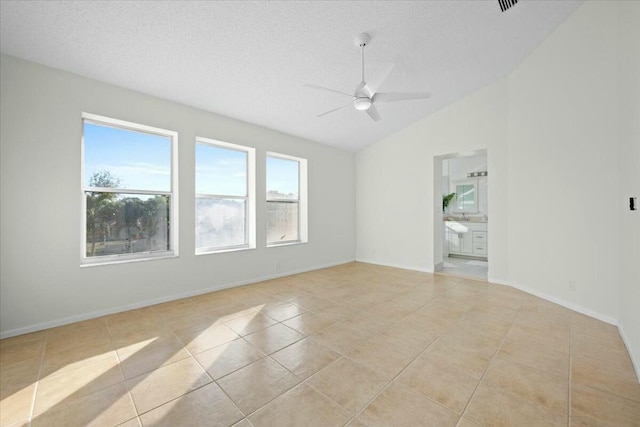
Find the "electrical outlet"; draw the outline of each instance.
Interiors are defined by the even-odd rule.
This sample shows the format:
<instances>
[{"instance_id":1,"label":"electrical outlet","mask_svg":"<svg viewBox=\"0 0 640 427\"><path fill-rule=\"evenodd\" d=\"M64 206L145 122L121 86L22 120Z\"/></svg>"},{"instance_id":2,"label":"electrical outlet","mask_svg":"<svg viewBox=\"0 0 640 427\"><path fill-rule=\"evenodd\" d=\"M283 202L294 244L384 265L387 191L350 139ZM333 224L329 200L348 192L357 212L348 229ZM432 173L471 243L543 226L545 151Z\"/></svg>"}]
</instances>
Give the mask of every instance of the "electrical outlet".
<instances>
[{"instance_id":1,"label":"electrical outlet","mask_svg":"<svg viewBox=\"0 0 640 427\"><path fill-rule=\"evenodd\" d=\"M570 280L569 283L569 290L573 291L574 293L576 290L576 285L575 280Z\"/></svg>"},{"instance_id":2,"label":"electrical outlet","mask_svg":"<svg viewBox=\"0 0 640 427\"><path fill-rule=\"evenodd\" d=\"M274 266L276 271L280 271L280 262L278 261L276 261Z\"/></svg>"}]
</instances>

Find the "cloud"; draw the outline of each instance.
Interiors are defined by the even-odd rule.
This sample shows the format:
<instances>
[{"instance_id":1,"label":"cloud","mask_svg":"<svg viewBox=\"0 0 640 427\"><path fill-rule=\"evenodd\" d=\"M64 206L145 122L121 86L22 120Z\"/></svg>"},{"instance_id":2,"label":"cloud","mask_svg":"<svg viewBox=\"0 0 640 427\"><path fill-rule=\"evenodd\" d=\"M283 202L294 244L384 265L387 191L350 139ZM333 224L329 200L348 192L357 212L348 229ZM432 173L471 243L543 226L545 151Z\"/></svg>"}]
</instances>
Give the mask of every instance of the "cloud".
<instances>
[{"instance_id":1,"label":"cloud","mask_svg":"<svg viewBox=\"0 0 640 427\"><path fill-rule=\"evenodd\" d=\"M155 175L170 176L170 167L142 162L137 162L135 163L125 163L121 165L97 165L95 169L105 169L110 171L117 176L120 175Z\"/></svg>"},{"instance_id":2,"label":"cloud","mask_svg":"<svg viewBox=\"0 0 640 427\"><path fill-rule=\"evenodd\" d=\"M170 188L170 177L171 171L169 167L156 164L141 162L131 162L119 164L94 164L85 166L85 180L87 180L93 173L104 170L108 171L120 180L120 187L124 189L129 188L134 188L140 190L157 190L168 191Z\"/></svg>"}]
</instances>

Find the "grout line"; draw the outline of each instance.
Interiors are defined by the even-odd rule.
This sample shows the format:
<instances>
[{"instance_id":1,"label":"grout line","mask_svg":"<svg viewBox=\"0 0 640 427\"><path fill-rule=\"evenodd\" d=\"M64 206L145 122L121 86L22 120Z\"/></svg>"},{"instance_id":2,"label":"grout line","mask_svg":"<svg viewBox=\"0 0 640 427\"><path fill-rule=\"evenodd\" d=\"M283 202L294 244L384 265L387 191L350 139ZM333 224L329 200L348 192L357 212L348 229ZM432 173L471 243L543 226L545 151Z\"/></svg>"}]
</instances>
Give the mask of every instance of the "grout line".
<instances>
[{"instance_id":1,"label":"grout line","mask_svg":"<svg viewBox=\"0 0 640 427\"><path fill-rule=\"evenodd\" d=\"M331 402L337 405L337 407L344 411L345 413L349 414L350 418L345 422L345 426L346 425L353 420L354 416L351 416L350 412L339 403L329 396L307 381L314 376L319 372L325 369L326 367L315 373L303 381L306 385L325 398ZM345 356L341 356L330 363L327 367L334 363L336 361ZM386 384L385 386L382 388L386 388Z\"/></svg>"},{"instance_id":2,"label":"grout line","mask_svg":"<svg viewBox=\"0 0 640 427\"><path fill-rule=\"evenodd\" d=\"M172 399L162 403L142 413L138 409L132 397L129 387L126 387L130 398L134 405L137 415L138 420L142 415L152 411L155 409L173 401L180 399L193 392L211 384L214 383L226 394L226 392L217 383L204 367L199 362L194 356L186 347L182 341L168 324L162 316L158 315L158 312L153 314L158 316L162 322L182 345L182 348L189 356L179 360L166 364L161 365L150 371L145 372L129 379L125 378L125 382L134 378L144 375L148 376L155 372L161 368L169 366L176 363L181 362L190 358L200 367L211 381L207 382L207 383L195 388ZM235 402L227 395L233 404L235 405ZM116 350L116 354L119 361L119 357ZM220 345L225 345L229 343L225 343ZM241 411L240 411L243 415L245 414Z\"/></svg>"},{"instance_id":3,"label":"grout line","mask_svg":"<svg viewBox=\"0 0 640 427\"><path fill-rule=\"evenodd\" d=\"M308 382L309 380L335 363L342 358L346 358L350 360L350 359L340 353L339 352L340 356L338 357L323 368L306 378L303 382L308 386L321 395L330 401L334 403L341 409L351 416L345 423L345 425L349 423L353 418L350 414L350 412L339 403L329 396ZM385 386L382 388L386 388L386 384ZM354 361L354 363L359 363Z\"/></svg>"},{"instance_id":4,"label":"grout line","mask_svg":"<svg viewBox=\"0 0 640 427\"><path fill-rule=\"evenodd\" d=\"M116 427L122 426L123 425L133 420L134 420L138 421L138 427L142 426L142 422L141 421L140 416L136 415L136 416L120 423L115 426Z\"/></svg>"},{"instance_id":5,"label":"grout line","mask_svg":"<svg viewBox=\"0 0 640 427\"><path fill-rule=\"evenodd\" d=\"M108 321L105 320L105 324L107 331L112 350L115 354L119 369L125 382L127 378L123 369L121 363L120 355L119 355L114 341L112 332L109 326Z\"/></svg>"},{"instance_id":6,"label":"grout line","mask_svg":"<svg viewBox=\"0 0 640 427\"><path fill-rule=\"evenodd\" d=\"M293 345L301 341L302 339L309 338L316 343L325 347L335 352L340 355L340 356L323 368L306 378L302 379L290 370L285 366L280 363L275 359L270 356L275 353L273 352L265 356L284 368L292 375L297 379L300 380L299 382L290 388L284 391L251 413L244 416L247 418L254 414L275 400L288 392L293 389L304 384L310 387L315 391L337 405L338 407L342 409L347 413L349 413L344 407L322 392L309 383L308 380L327 368L338 360L343 357L350 359L343 353L327 345L317 342L309 337L314 334L304 335L304 338L288 345L276 351L276 352L281 350ZM391 382L407 368L410 364L433 344L439 338L437 338L432 342L422 351L414 358L395 376L382 388L380 392L375 395L372 399L365 404L361 410L357 412L356 416L369 404L371 400L375 399L380 393L386 389ZM361 345L376 337L382 333L377 333L366 339L359 345ZM408 315L412 313L428 303L428 302L406 314ZM402 294L405 291L401 291L394 294L394 296ZM355 416L347 420L347 423L351 421ZM352 362L362 365L360 362L354 361ZM320 314L310 311L314 314L320 316ZM359 311L354 311L356 312L350 313L355 315ZM393 324L400 320L399 319L391 323ZM336 320L332 325L338 322ZM403 316L403 318L407 316ZM290 328L294 330L296 329ZM367 367L367 365L363 365Z\"/></svg>"},{"instance_id":7,"label":"grout line","mask_svg":"<svg viewBox=\"0 0 640 427\"><path fill-rule=\"evenodd\" d=\"M235 402L222 386L220 386L215 379L211 376L207 370L189 350L183 345L183 349L187 352L197 365L201 367L204 371L207 376L211 379L211 382L203 385L182 395L177 398L181 398L192 392L201 388L209 385L213 383L224 393L231 402L240 412L243 416L243 418L247 418L243 411L239 408ZM227 345L234 341L238 339L248 342L241 337L240 337L221 345ZM232 371L235 372L238 370L250 365L250 364ZM225 375L225 376L233 373L231 372ZM210 349L203 351L204 353ZM223 378L222 376L218 379ZM212 348L219 347L217 346ZM180 359L183 360L185 359ZM169 402L164 402L167 403Z\"/></svg>"},{"instance_id":8,"label":"grout line","mask_svg":"<svg viewBox=\"0 0 640 427\"><path fill-rule=\"evenodd\" d=\"M247 418L251 415L276 399L293 388L294 388L305 381L301 380L292 387L288 389L276 396L271 400L262 406L251 413L246 414L237 406L235 402L227 392L218 383L199 362L195 356L185 347L183 343L183 348L195 361L205 372L211 379L211 381L216 383L216 384L238 409L243 416ZM271 357L274 352L270 353L266 353L261 350L254 345L245 338L246 336L263 330L267 328L267 327L251 332L251 334L241 335L233 341L240 339L252 347L261 352L264 356L259 358L259 359L226 374L218 379L218 380L225 377L258 361L265 358L268 358L277 364L281 366L293 375L296 379L300 378L276 360ZM303 334L296 330L287 326L283 322L290 319L285 319L282 321L268 317L276 322L272 325L268 325L273 326L277 324L280 324L302 335L301 339L291 343L284 347L280 349L276 350L276 352L284 349L291 346L308 337L308 335ZM175 332L173 329L169 328L172 332L175 336ZM222 345L226 345L230 343L219 344ZM196 390L196 389L189 391L189 393ZM181 343L182 341L176 336ZM243 301L237 300L241 303ZM185 396L187 393L181 396ZM208 351L208 349L203 351ZM209 383L204 385L211 384Z\"/></svg>"},{"instance_id":9,"label":"grout line","mask_svg":"<svg viewBox=\"0 0 640 427\"><path fill-rule=\"evenodd\" d=\"M205 367L199 362L197 358L193 355L184 347L182 348L189 354L191 359L203 370L206 375L211 381L204 385L210 384L210 382L215 382L215 380L209 373ZM189 358L187 358L183 359L178 360L180 361L188 359ZM228 343L227 343L221 345L226 345L230 343L229 341ZM171 363L176 363L179 361ZM163 366L167 366L169 365L165 365Z\"/></svg>"},{"instance_id":10,"label":"grout line","mask_svg":"<svg viewBox=\"0 0 640 427\"><path fill-rule=\"evenodd\" d=\"M137 418L140 418L141 416L150 412L171 402L181 399L190 394L194 392L211 384L214 381L207 383L197 387L182 394L181 395L169 400L156 405L142 413L138 413ZM136 412L138 412L137 409L136 407Z\"/></svg>"},{"instance_id":11,"label":"grout line","mask_svg":"<svg viewBox=\"0 0 640 427\"><path fill-rule=\"evenodd\" d=\"M268 355L263 358L259 359L260 360L265 359L269 359L273 362L282 367L286 370L292 375L299 381L286 389L280 393L276 396L266 402L262 405L251 412L245 414L242 410L240 411L244 414L244 418L248 418L259 411L263 408L268 405L275 400L279 398L291 390L299 386L304 383L304 380L300 380L300 378L294 374L290 370ZM258 362L257 360L251 364ZM223 390L222 386L218 385ZM233 401L230 396L228 397Z\"/></svg>"},{"instance_id":12,"label":"grout line","mask_svg":"<svg viewBox=\"0 0 640 427\"><path fill-rule=\"evenodd\" d=\"M152 310L152 314L177 340L181 345L181 347L189 356L176 361L158 366L151 370L139 374L131 378L127 378L122 367L122 363L113 339L113 335L109 326L108 321L104 320L106 325L113 350L115 352L119 367L124 379L123 383L126 389L130 400L136 412L138 420L144 414L149 412L165 404L182 397L209 384L214 381L207 371L203 368L169 325L165 318L154 310ZM211 380L210 382L194 389L175 398L161 404L142 413L139 410L132 395L130 388L126 383L130 380L144 375L147 377L162 368L190 358L203 369L205 373Z\"/></svg>"},{"instance_id":13,"label":"grout line","mask_svg":"<svg viewBox=\"0 0 640 427\"><path fill-rule=\"evenodd\" d=\"M423 354L440 339L439 335L435 340L430 343L426 348L421 351L409 362L394 376L383 386L383 388L364 404L347 422L347 424L352 421L356 419L374 400L390 387L401 374L418 358ZM444 406L438 402L433 401L440 406ZM354 361L356 363L360 364L360 362ZM428 396L424 396L430 400L433 400L426 397ZM444 407L449 410L452 409Z\"/></svg>"},{"instance_id":14,"label":"grout line","mask_svg":"<svg viewBox=\"0 0 640 427\"><path fill-rule=\"evenodd\" d=\"M131 391L126 383L128 380L122 366L120 355L119 355L114 341L112 332L106 317L104 322L107 329L108 336L111 343L112 351L115 353L118 366L122 375L123 380L122 382L127 392L127 394L136 414L136 418L139 419L140 415L139 411L132 396ZM141 424L141 421L138 422Z\"/></svg>"},{"instance_id":15,"label":"grout line","mask_svg":"<svg viewBox=\"0 0 640 427\"><path fill-rule=\"evenodd\" d=\"M242 419L237 421L236 424L249 416L243 412L236 403L227 392L220 384L219 385L215 379L214 381L213 381L216 385L225 395L229 400L238 410L242 415L243 417Z\"/></svg>"},{"instance_id":16,"label":"grout line","mask_svg":"<svg viewBox=\"0 0 640 427\"><path fill-rule=\"evenodd\" d=\"M359 316L378 307L383 307L396 302L395 299L409 294L424 283L419 283L409 287L396 287L396 279L392 277L387 281L373 285L390 292L383 292L385 300L357 308L346 307L349 315L342 317L326 316L297 304L291 300L278 302L277 304L291 304L302 308L305 312L283 320L277 320L263 313L266 316L276 322L268 327L280 324L300 334L301 338L275 351L265 355L259 359L226 374L218 379L219 380L264 358L268 358L283 368L299 381L276 396L249 414L244 413L197 359L193 353L189 351L173 329L169 325L167 318L158 312L154 306L150 306L151 311L149 315L157 319L176 338L190 358L195 361L198 366L202 368L211 381L151 409L145 413L165 404L182 398L193 392L214 382L231 401L248 422L248 417L260 410L293 389L305 384L330 401L334 403L346 413L351 414L344 407L314 387L308 381L329 367L337 360L343 357L353 362L370 368L368 364L354 360L345 355L353 350L353 347L344 353L322 343L315 341L312 336L330 327L342 322L341 328L352 328L343 321L354 316ZM335 352L340 356L318 371L305 378L296 375L290 370L272 357L274 353L292 346L307 338ZM464 408L460 413L446 406L419 392L413 391L442 407L457 414L459 423L468 411L478 389L486 377L489 369L494 362L517 318L522 312L527 300L532 298L528 293L521 301L502 337L501 341L489 359L487 364ZM401 311L404 313L401 317L392 319L390 323L381 331L377 331L357 345L356 348L376 339L395 325L422 308L431 304L442 297L446 298L448 292L454 289L464 289L463 284L465 280L461 280L447 285L445 293L432 296L425 302L407 312ZM370 404L395 383L409 390L405 385L398 381L398 377L418 358L430 349L446 332L441 332L435 336L437 337L407 363L398 373L382 386L381 390L365 403L347 422L351 422L363 413ZM306 313L309 313L332 322L310 334L303 333L283 323ZM34 415L37 394L41 376L44 371L44 358L50 331L46 331L40 355L40 360L36 383L33 393L28 421L30 425ZM571 395L573 346L574 322L571 318L569 333L569 371L568 378L569 382L567 416L567 424L571 423ZM309 297L331 306L343 307L339 302L339 298L327 299L307 292L298 287L301 284L291 285L289 289L301 293L306 293ZM117 362L125 382L128 381L124 373L121 360L115 345L114 337L107 321L104 320L111 344L112 349L116 354ZM240 339L249 345L264 353L246 339L246 335L237 334L238 338L218 346L227 345L231 342ZM460 325L464 315L460 315L448 328L449 331ZM131 394L130 390L126 387L129 398L132 402L139 419L140 415ZM162 367L172 365L170 364L160 366L144 374L150 374ZM242 301L242 296L232 300L246 306ZM364 326L351 329L359 331L369 330ZM429 281L427 285L434 286L433 281ZM332 281L338 278L329 277L328 280ZM262 331L266 328L262 328L251 333ZM324 311L324 305L322 309L315 307L319 311ZM475 279L473 278L459 277L461 279ZM272 294L263 293L268 297ZM369 280L364 277L360 280ZM470 311L465 309L464 314ZM361 286L354 289L360 290ZM196 299L200 296L196 296L192 299Z\"/></svg>"},{"instance_id":17,"label":"grout line","mask_svg":"<svg viewBox=\"0 0 640 427\"><path fill-rule=\"evenodd\" d=\"M527 297L524 297L509 326L505 332L501 341L499 345L491 357L480 379L476 385L461 414L459 420L461 420L465 415L480 385L485 378L488 371L496 356L499 352L503 345L509 332L513 326L514 323L521 311Z\"/></svg>"},{"instance_id":18,"label":"grout line","mask_svg":"<svg viewBox=\"0 0 640 427\"><path fill-rule=\"evenodd\" d=\"M574 317L571 315L569 323L569 355L568 390L568 397L567 420L567 426L569 427L571 422L572 412L572 368L573 346L573 329Z\"/></svg>"},{"instance_id":19,"label":"grout line","mask_svg":"<svg viewBox=\"0 0 640 427\"><path fill-rule=\"evenodd\" d=\"M35 404L40 381L43 370L45 352L48 339L49 335L49 330L47 330L44 335L43 340L38 370L36 382L31 400L31 404L27 421L29 426L31 424L35 410Z\"/></svg>"}]
</instances>

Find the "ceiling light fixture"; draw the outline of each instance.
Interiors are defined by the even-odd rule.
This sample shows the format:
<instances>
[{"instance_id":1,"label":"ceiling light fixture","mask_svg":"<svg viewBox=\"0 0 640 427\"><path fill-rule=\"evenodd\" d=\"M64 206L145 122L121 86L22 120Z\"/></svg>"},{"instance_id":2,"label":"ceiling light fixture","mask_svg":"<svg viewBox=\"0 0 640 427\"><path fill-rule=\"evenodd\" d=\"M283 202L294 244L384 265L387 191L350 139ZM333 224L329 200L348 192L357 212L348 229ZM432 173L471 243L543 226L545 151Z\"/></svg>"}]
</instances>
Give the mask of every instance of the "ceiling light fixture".
<instances>
[{"instance_id":1,"label":"ceiling light fixture","mask_svg":"<svg viewBox=\"0 0 640 427\"><path fill-rule=\"evenodd\" d=\"M371 107L372 103L371 99L370 99L366 97L356 97L353 102L354 104L355 109L361 111L365 111L369 109Z\"/></svg>"}]
</instances>

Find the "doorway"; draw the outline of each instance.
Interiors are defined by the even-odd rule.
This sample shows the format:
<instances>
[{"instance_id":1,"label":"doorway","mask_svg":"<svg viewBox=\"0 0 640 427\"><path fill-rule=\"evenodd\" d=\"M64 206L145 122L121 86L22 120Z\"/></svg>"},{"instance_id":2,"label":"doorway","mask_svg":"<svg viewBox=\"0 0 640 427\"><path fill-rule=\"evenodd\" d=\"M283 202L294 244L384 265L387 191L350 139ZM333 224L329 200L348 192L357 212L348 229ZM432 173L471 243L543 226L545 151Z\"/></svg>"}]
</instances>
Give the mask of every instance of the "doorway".
<instances>
[{"instance_id":1,"label":"doorway","mask_svg":"<svg viewBox=\"0 0 640 427\"><path fill-rule=\"evenodd\" d=\"M488 203L489 175L486 149L471 152L457 153L434 157L434 202L437 206L434 218L434 261L435 273L486 281L488 277L489 261L488 255L489 235L489 208Z\"/></svg>"}]
</instances>

